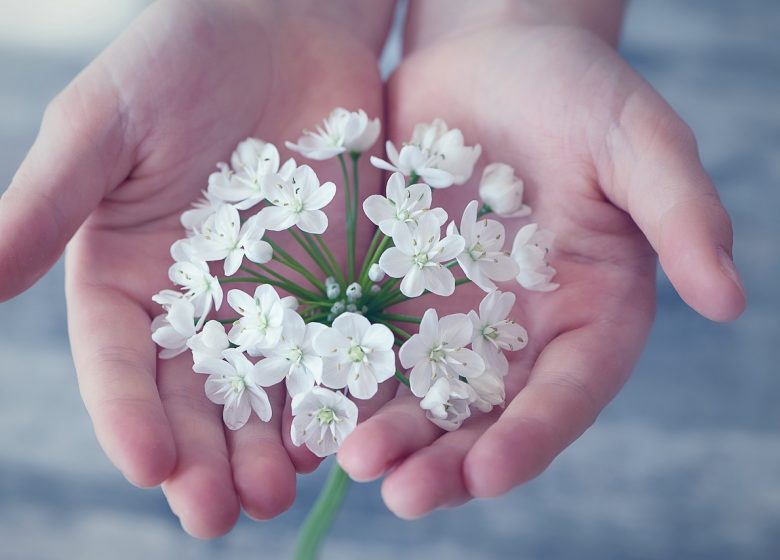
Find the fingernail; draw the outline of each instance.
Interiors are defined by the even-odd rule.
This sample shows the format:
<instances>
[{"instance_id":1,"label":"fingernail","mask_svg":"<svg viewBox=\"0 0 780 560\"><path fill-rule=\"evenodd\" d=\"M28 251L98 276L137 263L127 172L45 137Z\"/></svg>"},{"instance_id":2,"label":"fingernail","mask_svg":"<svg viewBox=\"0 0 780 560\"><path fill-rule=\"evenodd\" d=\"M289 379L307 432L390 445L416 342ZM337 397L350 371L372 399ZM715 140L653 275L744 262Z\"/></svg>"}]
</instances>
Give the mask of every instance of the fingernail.
<instances>
[{"instance_id":1,"label":"fingernail","mask_svg":"<svg viewBox=\"0 0 780 560\"><path fill-rule=\"evenodd\" d=\"M744 296L746 293L739 274L731 257L723 247L718 247L718 251L720 260L721 268L724 274L734 282Z\"/></svg>"}]
</instances>

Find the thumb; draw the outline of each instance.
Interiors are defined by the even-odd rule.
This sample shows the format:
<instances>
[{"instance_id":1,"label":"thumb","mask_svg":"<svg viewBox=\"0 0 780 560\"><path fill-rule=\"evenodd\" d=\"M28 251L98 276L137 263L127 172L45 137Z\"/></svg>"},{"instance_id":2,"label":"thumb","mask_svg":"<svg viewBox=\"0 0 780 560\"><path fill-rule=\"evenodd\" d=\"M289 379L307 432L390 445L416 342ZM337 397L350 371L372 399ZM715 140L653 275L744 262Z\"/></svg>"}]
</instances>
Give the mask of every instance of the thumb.
<instances>
[{"instance_id":1,"label":"thumb","mask_svg":"<svg viewBox=\"0 0 780 560\"><path fill-rule=\"evenodd\" d=\"M629 213L658 254L661 266L684 301L707 318L718 321L734 320L744 310L746 299L740 278L732 259L732 244L733 238L731 222L710 179L701 164L695 139L690 129L649 85L642 82L635 92L627 97L620 114L607 134L607 173L599 173L604 190L613 202Z\"/></svg>"},{"instance_id":2,"label":"thumb","mask_svg":"<svg viewBox=\"0 0 780 560\"><path fill-rule=\"evenodd\" d=\"M70 238L107 193L126 177L130 170L132 163L126 144L123 110L120 98L106 73L93 65L87 69L50 103L45 112L39 134L4 195L0 199L0 292L0 301L7 300L31 286L56 262Z\"/></svg>"}]
</instances>

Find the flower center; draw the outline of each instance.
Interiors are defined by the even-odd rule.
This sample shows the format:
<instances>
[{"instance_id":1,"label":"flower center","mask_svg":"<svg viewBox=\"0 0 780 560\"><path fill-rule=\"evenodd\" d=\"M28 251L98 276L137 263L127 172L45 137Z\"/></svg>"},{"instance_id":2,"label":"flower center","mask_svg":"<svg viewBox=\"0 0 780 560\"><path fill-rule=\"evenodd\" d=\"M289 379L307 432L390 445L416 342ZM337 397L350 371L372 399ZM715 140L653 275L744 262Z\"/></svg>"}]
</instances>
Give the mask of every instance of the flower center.
<instances>
[{"instance_id":1,"label":"flower center","mask_svg":"<svg viewBox=\"0 0 780 560\"><path fill-rule=\"evenodd\" d=\"M442 345L438 345L430 350L429 359L434 362L443 362L446 354L446 352Z\"/></svg>"},{"instance_id":2,"label":"flower center","mask_svg":"<svg viewBox=\"0 0 780 560\"><path fill-rule=\"evenodd\" d=\"M292 206L292 211L297 214L301 213L303 211L304 207L302 200L296 197L295 201Z\"/></svg>"},{"instance_id":3,"label":"flower center","mask_svg":"<svg viewBox=\"0 0 780 560\"><path fill-rule=\"evenodd\" d=\"M236 393L241 393L244 389L246 385L244 378L239 376L236 376L231 378L230 382L230 386L232 390Z\"/></svg>"},{"instance_id":4,"label":"flower center","mask_svg":"<svg viewBox=\"0 0 780 560\"><path fill-rule=\"evenodd\" d=\"M317 415L317 419L320 425L329 425L338 422L338 418L334 410L328 407L324 407L318 411Z\"/></svg>"},{"instance_id":5,"label":"flower center","mask_svg":"<svg viewBox=\"0 0 780 560\"><path fill-rule=\"evenodd\" d=\"M288 353L287 359L291 362L296 366L300 365L302 361L303 355L303 350L298 346L297 346L290 349Z\"/></svg>"},{"instance_id":6,"label":"flower center","mask_svg":"<svg viewBox=\"0 0 780 560\"><path fill-rule=\"evenodd\" d=\"M351 347L348 351L348 356L353 363L358 363L364 361L366 355L366 351L360 345L356 345Z\"/></svg>"},{"instance_id":7,"label":"flower center","mask_svg":"<svg viewBox=\"0 0 780 560\"><path fill-rule=\"evenodd\" d=\"M401 221L405 221L409 220L411 216L410 212L406 209L400 209L397 214L397 218Z\"/></svg>"},{"instance_id":8,"label":"flower center","mask_svg":"<svg viewBox=\"0 0 780 560\"><path fill-rule=\"evenodd\" d=\"M257 324L258 328L261 332L265 332L268 329L269 325L269 320L267 315L261 313L261 314L258 315Z\"/></svg>"},{"instance_id":9,"label":"flower center","mask_svg":"<svg viewBox=\"0 0 780 560\"><path fill-rule=\"evenodd\" d=\"M469 250L469 255L472 259L472 260L476 261L482 258L486 254L486 250L481 244L477 242Z\"/></svg>"},{"instance_id":10,"label":"flower center","mask_svg":"<svg viewBox=\"0 0 780 560\"><path fill-rule=\"evenodd\" d=\"M490 340L494 340L498 338L499 334L498 329L491 325L485 325L481 331L482 336Z\"/></svg>"},{"instance_id":11,"label":"flower center","mask_svg":"<svg viewBox=\"0 0 780 560\"><path fill-rule=\"evenodd\" d=\"M420 268L422 268L429 262L429 258L427 253L417 253L414 257L413 262Z\"/></svg>"}]
</instances>

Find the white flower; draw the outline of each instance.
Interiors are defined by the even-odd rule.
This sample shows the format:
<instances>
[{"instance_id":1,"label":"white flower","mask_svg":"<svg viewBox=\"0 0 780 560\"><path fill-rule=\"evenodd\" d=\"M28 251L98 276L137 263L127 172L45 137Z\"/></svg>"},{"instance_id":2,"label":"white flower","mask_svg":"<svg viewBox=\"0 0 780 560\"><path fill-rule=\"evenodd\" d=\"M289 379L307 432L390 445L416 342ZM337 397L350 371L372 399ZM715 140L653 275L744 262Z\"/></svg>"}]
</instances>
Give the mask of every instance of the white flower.
<instances>
[{"instance_id":1,"label":"white flower","mask_svg":"<svg viewBox=\"0 0 780 560\"><path fill-rule=\"evenodd\" d=\"M463 184L470 178L475 163L481 153L481 147L477 145L473 147L465 147L462 132L458 129L448 130L447 125L440 119L435 119L431 124L419 123L414 129L411 141L399 151L392 142L388 141L386 147L389 162L372 156L371 163L381 169L400 172L407 176L415 174L432 187L437 188L449 187L454 184Z\"/></svg>"},{"instance_id":2,"label":"white flower","mask_svg":"<svg viewBox=\"0 0 780 560\"><path fill-rule=\"evenodd\" d=\"M269 285L262 285L256 288L253 297L243 291L235 289L228 292L227 300L229 305L242 316L239 320L235 322L228 334L228 339L242 350L246 351L253 356L259 356L263 351L276 345L281 338L286 307L276 291Z\"/></svg>"},{"instance_id":3,"label":"white flower","mask_svg":"<svg viewBox=\"0 0 780 560\"><path fill-rule=\"evenodd\" d=\"M531 208L523 203L524 182L515 176L512 166L501 163L494 163L489 165L484 169L479 187L479 196L486 205L499 216L510 218L528 216L531 212Z\"/></svg>"},{"instance_id":4,"label":"white flower","mask_svg":"<svg viewBox=\"0 0 780 560\"><path fill-rule=\"evenodd\" d=\"M479 376L469 379L468 384L474 390L475 398L472 404L481 411L486 413L491 411L494 406L503 406L506 396L504 380L502 375L493 369L488 369Z\"/></svg>"},{"instance_id":5,"label":"white flower","mask_svg":"<svg viewBox=\"0 0 780 560\"><path fill-rule=\"evenodd\" d=\"M347 386L354 397L361 399L371 398L377 391L378 384L392 377L395 371L395 356L393 351L394 337L389 328L380 324L371 324L368 319L359 314L347 312L340 315L333 321L332 326L319 334L314 340L314 348L323 358L322 384L335 389Z\"/></svg>"},{"instance_id":6,"label":"white flower","mask_svg":"<svg viewBox=\"0 0 780 560\"><path fill-rule=\"evenodd\" d=\"M262 264L271 260L273 253L270 245L261 239L266 231L261 227L257 216L252 216L241 226L238 210L234 206L227 204L220 207L216 214L207 219L200 230L189 241L193 250L198 257L206 261L224 260L224 273L228 276L233 275L240 267L244 256L254 262Z\"/></svg>"},{"instance_id":7,"label":"white flower","mask_svg":"<svg viewBox=\"0 0 780 560\"><path fill-rule=\"evenodd\" d=\"M183 297L193 303L195 316L204 320L210 311L213 304L217 311L221 305L223 297L223 291L218 279L212 275L206 262L195 258L188 240L179 240L172 245L171 254L176 262L169 268L169 278L174 284L182 287L185 291ZM159 294L152 299L164 305Z\"/></svg>"},{"instance_id":8,"label":"white flower","mask_svg":"<svg viewBox=\"0 0 780 560\"><path fill-rule=\"evenodd\" d=\"M479 314L472 310L468 315L473 327L472 347L485 361L489 368L496 370L502 376L508 372L508 362L502 351L517 351L525 347L528 342L528 335L525 329L508 317L516 298L514 293L496 291L488 294L484 297L479 306Z\"/></svg>"},{"instance_id":9,"label":"white flower","mask_svg":"<svg viewBox=\"0 0 780 560\"><path fill-rule=\"evenodd\" d=\"M194 234L196 230L200 229L208 218L216 213L220 208L227 203L207 191L203 191L203 198L193 203L193 207L182 214L180 220L183 227L188 231L188 235Z\"/></svg>"},{"instance_id":10,"label":"white flower","mask_svg":"<svg viewBox=\"0 0 780 560\"><path fill-rule=\"evenodd\" d=\"M469 379L482 373L485 368L484 360L475 352L464 347L471 341L472 331L472 324L464 314L452 314L439 319L435 309L428 309L423 316L418 333L414 335L402 345L398 354L403 368L412 370L409 376L411 390L417 397L423 397L437 378L444 377L451 380L462 377Z\"/></svg>"},{"instance_id":11,"label":"white flower","mask_svg":"<svg viewBox=\"0 0 780 560\"><path fill-rule=\"evenodd\" d=\"M163 359L170 359L180 354L186 350L186 342L196 333L195 310L191 302L183 298L170 304L165 315L159 315L153 320L151 325L153 341L164 349L159 352L159 357Z\"/></svg>"},{"instance_id":12,"label":"white flower","mask_svg":"<svg viewBox=\"0 0 780 560\"><path fill-rule=\"evenodd\" d=\"M329 159L345 152L363 152L376 142L380 132L380 122L378 118L369 121L366 113L361 109L354 113L342 108L335 108L324 121L322 126L317 126L317 132L305 131L303 136L298 139L298 143L286 142L287 148L301 153L310 159L321 160Z\"/></svg>"},{"instance_id":13,"label":"white flower","mask_svg":"<svg viewBox=\"0 0 780 560\"><path fill-rule=\"evenodd\" d=\"M557 289L560 284L551 282L556 273L555 269L546 262L546 257L551 248L554 236L550 230L539 230L537 224L529 224L520 229L517 233L514 241L511 255L519 267L519 272L516 278L517 282L526 289L545 292Z\"/></svg>"},{"instance_id":14,"label":"white flower","mask_svg":"<svg viewBox=\"0 0 780 560\"><path fill-rule=\"evenodd\" d=\"M197 363L206 359L221 359L223 351L228 349L230 345L228 337L222 324L214 320L206 322L201 332L193 336L186 341L186 346L191 349L193 356L193 361Z\"/></svg>"},{"instance_id":15,"label":"white flower","mask_svg":"<svg viewBox=\"0 0 780 560\"><path fill-rule=\"evenodd\" d=\"M258 216L263 227L275 231L281 231L296 225L303 231L315 234L321 234L327 229L328 219L325 213L320 209L328 205L335 195L336 187L331 181L321 185L315 173L309 166L304 165L297 168L288 180L277 174L267 176L264 183L266 197L272 205L264 208L259 212Z\"/></svg>"},{"instance_id":16,"label":"white flower","mask_svg":"<svg viewBox=\"0 0 780 560\"><path fill-rule=\"evenodd\" d=\"M393 173L387 183L386 197L379 195L372 195L365 199L363 206L364 211L369 220L378 226L385 235L392 236L397 226L416 225L420 217L425 214L430 213L437 217L440 227L447 219L447 213L441 208L430 209L432 198L430 186L420 183L406 187L404 178L401 173Z\"/></svg>"},{"instance_id":17,"label":"white flower","mask_svg":"<svg viewBox=\"0 0 780 560\"><path fill-rule=\"evenodd\" d=\"M373 282L381 282L385 277L385 273L381 268L378 263L374 263L369 267L368 274L368 278Z\"/></svg>"},{"instance_id":18,"label":"white flower","mask_svg":"<svg viewBox=\"0 0 780 560\"><path fill-rule=\"evenodd\" d=\"M321 381L323 361L314 349L313 344L314 338L327 327L319 323L305 324L304 320L296 313L286 313L283 322L282 335L278 343L262 351L265 358L256 364L257 369L270 378L281 380L286 379L287 392L292 396L308 391L317 383Z\"/></svg>"},{"instance_id":19,"label":"white flower","mask_svg":"<svg viewBox=\"0 0 780 560\"><path fill-rule=\"evenodd\" d=\"M460 234L465 242L465 248L457 257L458 262L467 277L485 291L489 292L496 289L494 281L509 281L519 273L518 267L510 255L503 250L505 234L504 226L497 221L484 218L477 220L478 206L477 201L471 201L466 207L462 216L460 232L453 222L448 226L447 235Z\"/></svg>"},{"instance_id":20,"label":"white flower","mask_svg":"<svg viewBox=\"0 0 780 560\"><path fill-rule=\"evenodd\" d=\"M293 417L291 428L291 440L294 445L299 446L304 443L317 456L324 457L336 452L345 438L354 430L357 422L358 410L356 405L341 393L333 391L320 387L315 387L309 392L296 395L292 400L291 404Z\"/></svg>"},{"instance_id":21,"label":"white flower","mask_svg":"<svg viewBox=\"0 0 780 560\"><path fill-rule=\"evenodd\" d=\"M449 379L441 377L432 385L419 404L426 411L426 417L432 422L443 429L449 431L457 429L471 415L470 404L476 400L476 394L470 385L456 379Z\"/></svg>"},{"instance_id":22,"label":"white flower","mask_svg":"<svg viewBox=\"0 0 780 560\"><path fill-rule=\"evenodd\" d=\"M427 214L420 218L418 225L410 230L406 228L396 228L393 238L395 246L382 253L379 262L380 267L390 276L396 278L403 278L400 287L401 292L408 297L418 297L426 289L438 295L448 296L454 292L455 281L451 271L441 263L450 261L463 251L465 243L461 235L449 235L440 240L440 224L435 216Z\"/></svg>"},{"instance_id":23,"label":"white flower","mask_svg":"<svg viewBox=\"0 0 780 560\"><path fill-rule=\"evenodd\" d=\"M266 393L262 387L272 385L274 380L266 378L257 366L253 364L238 349L228 349L223 352L224 360L210 358L196 363L193 368L197 373L210 374L205 385L206 396L216 404L224 405L223 412L223 421L229 429L236 430L245 425L253 410L264 423L272 418L272 409Z\"/></svg>"},{"instance_id":24,"label":"white flower","mask_svg":"<svg viewBox=\"0 0 780 560\"><path fill-rule=\"evenodd\" d=\"M241 211L252 207L264 200L263 179L268 175L277 174L288 180L297 165L294 159L288 159L280 169L280 159L278 151L275 145L253 138L249 138L239 143L231 158L231 163L234 173L222 174L218 173L212 174L209 180L209 192L223 200L232 203Z\"/></svg>"}]
</instances>

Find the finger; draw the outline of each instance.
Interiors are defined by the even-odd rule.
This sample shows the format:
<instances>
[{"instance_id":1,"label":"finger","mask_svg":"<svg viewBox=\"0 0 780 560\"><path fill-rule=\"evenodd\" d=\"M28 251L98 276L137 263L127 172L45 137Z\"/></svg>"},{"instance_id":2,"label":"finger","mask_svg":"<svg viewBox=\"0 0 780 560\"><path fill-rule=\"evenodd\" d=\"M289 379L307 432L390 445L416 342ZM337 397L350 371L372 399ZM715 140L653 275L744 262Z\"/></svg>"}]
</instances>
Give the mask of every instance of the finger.
<instances>
[{"instance_id":1,"label":"finger","mask_svg":"<svg viewBox=\"0 0 780 560\"><path fill-rule=\"evenodd\" d=\"M120 291L89 283L77 277L69 265L67 269L66 284L70 341L79 382L80 392L93 423L98 440L109 458L131 483L145 488L158 485L169 476L175 465L176 451L170 426L159 397L156 382L156 349L150 338L150 322L147 312Z\"/></svg>"},{"instance_id":2,"label":"finger","mask_svg":"<svg viewBox=\"0 0 780 560\"><path fill-rule=\"evenodd\" d=\"M634 317L628 312L627 322L619 323L593 323L559 335L541 353L526 385L509 404L499 419L475 444L464 460L464 476L469 493L476 497L494 497L541 474L558 454L578 437L593 423L601 410L620 389L638 357L646 335L646 321L631 321Z\"/></svg>"},{"instance_id":3,"label":"finger","mask_svg":"<svg viewBox=\"0 0 780 560\"><path fill-rule=\"evenodd\" d=\"M277 386L268 390L269 399L273 406L273 416L269 422L262 422L254 414L245 426L238 430L227 432L233 475L234 484L245 512L254 519L270 519L288 509L294 501L296 490L296 472L282 441L281 432L281 417L284 407L283 387Z\"/></svg>"},{"instance_id":4,"label":"finger","mask_svg":"<svg viewBox=\"0 0 780 560\"><path fill-rule=\"evenodd\" d=\"M290 457L296 467L297 472L304 473L312 472L321 463L322 459L313 454L305 445L296 446L292 443L291 434L292 413L289 398L288 400L283 421L283 433L284 441ZM358 408L358 429L366 419L370 419L383 405L395 397L398 386L394 380L389 380L379 385L377 393L371 399L365 400L353 399Z\"/></svg>"},{"instance_id":5,"label":"finger","mask_svg":"<svg viewBox=\"0 0 780 560\"><path fill-rule=\"evenodd\" d=\"M719 321L733 320L743 311L746 299L739 276L732 259L732 229L730 219L700 161L695 138L688 127L649 85L643 83L626 100L618 120L607 135L607 162L603 161L599 179L612 200L629 213L648 239L659 256L661 265L682 298L692 307L706 317Z\"/></svg>"},{"instance_id":6,"label":"finger","mask_svg":"<svg viewBox=\"0 0 780 560\"><path fill-rule=\"evenodd\" d=\"M233 484L231 468L223 425L221 408L208 401L204 391L205 376L193 373L191 358L185 354L173 359L158 361L158 384L162 401L172 429L177 451L176 467L162 487L172 510L179 518L184 529L193 536L200 538L210 538L222 535L231 529L236 522L240 513L240 503Z\"/></svg>"},{"instance_id":7,"label":"finger","mask_svg":"<svg viewBox=\"0 0 780 560\"><path fill-rule=\"evenodd\" d=\"M494 421L493 415L468 420L457 430L445 433L429 446L422 448L410 456L388 475L382 485L381 491L385 504L396 515L404 519L414 519L427 514L438 508L459 505L471 498L463 476L463 462L468 452L490 423Z\"/></svg>"},{"instance_id":8,"label":"finger","mask_svg":"<svg viewBox=\"0 0 780 560\"><path fill-rule=\"evenodd\" d=\"M32 285L60 256L67 242L107 192L128 175L132 164L132 155L124 124L123 109L105 71L93 64L51 103L47 109L37 138L13 179L6 193L0 199L0 239L0 301L10 298Z\"/></svg>"},{"instance_id":9,"label":"finger","mask_svg":"<svg viewBox=\"0 0 780 560\"><path fill-rule=\"evenodd\" d=\"M375 414L359 425L355 430L343 443L338 453L338 461L341 466L353 480L364 482L378 478L395 465L416 451L432 443L444 431L425 418L425 412L420 406L420 400L412 395L408 394L396 398L387 403Z\"/></svg>"}]
</instances>

